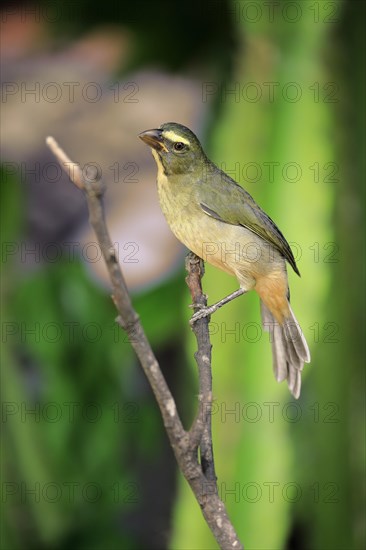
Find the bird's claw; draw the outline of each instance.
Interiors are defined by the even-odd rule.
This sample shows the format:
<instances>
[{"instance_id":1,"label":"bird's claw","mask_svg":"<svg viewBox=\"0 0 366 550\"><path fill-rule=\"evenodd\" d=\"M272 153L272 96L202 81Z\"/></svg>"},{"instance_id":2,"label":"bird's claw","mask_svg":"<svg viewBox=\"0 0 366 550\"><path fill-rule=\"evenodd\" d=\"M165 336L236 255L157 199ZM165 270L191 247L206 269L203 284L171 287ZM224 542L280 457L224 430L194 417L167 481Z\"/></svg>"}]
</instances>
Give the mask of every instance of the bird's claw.
<instances>
[{"instance_id":1,"label":"bird's claw","mask_svg":"<svg viewBox=\"0 0 366 550\"><path fill-rule=\"evenodd\" d=\"M190 324L191 326L197 321L202 318L210 316L216 309L215 307L200 306L199 310L195 312L190 320ZM197 307L197 304L194 305L190 307Z\"/></svg>"}]
</instances>

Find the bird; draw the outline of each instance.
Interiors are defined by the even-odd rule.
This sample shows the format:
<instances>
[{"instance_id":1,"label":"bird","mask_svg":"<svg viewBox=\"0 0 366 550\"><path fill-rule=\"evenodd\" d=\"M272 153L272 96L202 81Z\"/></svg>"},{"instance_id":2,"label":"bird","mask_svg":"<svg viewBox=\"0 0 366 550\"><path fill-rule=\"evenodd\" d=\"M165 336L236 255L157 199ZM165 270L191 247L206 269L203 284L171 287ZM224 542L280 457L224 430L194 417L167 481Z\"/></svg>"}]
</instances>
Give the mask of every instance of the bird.
<instances>
[{"instance_id":1,"label":"bird","mask_svg":"<svg viewBox=\"0 0 366 550\"><path fill-rule=\"evenodd\" d=\"M189 128L175 122L167 122L156 128L143 131L137 136L149 146L157 166L157 188L162 211L173 233L187 248L205 261L237 278L240 288L215 304L197 311L192 318L193 323L205 316L210 315L225 304L250 290L256 291L260 299L262 326L270 335L274 374L278 383L286 380L290 391L295 398L299 398L301 389L301 374L304 364L310 362L310 354L308 345L291 307L286 262L300 276L291 248L275 222L265 213L246 190L211 161L207 157L199 140Z\"/></svg>"}]
</instances>

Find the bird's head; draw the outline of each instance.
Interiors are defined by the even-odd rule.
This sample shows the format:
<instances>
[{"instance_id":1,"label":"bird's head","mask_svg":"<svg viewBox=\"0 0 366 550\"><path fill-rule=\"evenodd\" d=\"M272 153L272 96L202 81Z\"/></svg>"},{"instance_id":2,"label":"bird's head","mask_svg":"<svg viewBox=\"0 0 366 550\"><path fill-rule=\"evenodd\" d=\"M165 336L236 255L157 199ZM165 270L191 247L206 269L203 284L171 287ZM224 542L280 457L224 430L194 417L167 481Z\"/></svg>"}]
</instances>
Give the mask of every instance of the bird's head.
<instances>
[{"instance_id":1,"label":"bird's head","mask_svg":"<svg viewBox=\"0 0 366 550\"><path fill-rule=\"evenodd\" d=\"M140 139L152 148L153 154L157 163L161 162L165 174L168 175L180 174L194 171L202 166L202 162L206 161L206 156L198 139L193 132L186 127L177 123L171 122L162 124L158 129L147 130L139 134Z\"/></svg>"}]
</instances>

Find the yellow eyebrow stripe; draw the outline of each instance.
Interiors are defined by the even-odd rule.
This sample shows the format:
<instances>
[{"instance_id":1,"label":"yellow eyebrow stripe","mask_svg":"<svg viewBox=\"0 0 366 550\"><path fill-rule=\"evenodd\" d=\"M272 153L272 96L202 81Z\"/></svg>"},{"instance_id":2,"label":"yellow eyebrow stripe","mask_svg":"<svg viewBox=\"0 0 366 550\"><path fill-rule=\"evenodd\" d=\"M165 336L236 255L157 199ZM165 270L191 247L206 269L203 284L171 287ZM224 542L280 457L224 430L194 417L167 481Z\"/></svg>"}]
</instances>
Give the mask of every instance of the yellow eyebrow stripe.
<instances>
[{"instance_id":1,"label":"yellow eyebrow stripe","mask_svg":"<svg viewBox=\"0 0 366 550\"><path fill-rule=\"evenodd\" d=\"M181 142L187 145L191 144L190 143L189 140L188 140L177 134L174 131L170 130L169 131L163 132L163 136L169 140L173 142Z\"/></svg>"}]
</instances>

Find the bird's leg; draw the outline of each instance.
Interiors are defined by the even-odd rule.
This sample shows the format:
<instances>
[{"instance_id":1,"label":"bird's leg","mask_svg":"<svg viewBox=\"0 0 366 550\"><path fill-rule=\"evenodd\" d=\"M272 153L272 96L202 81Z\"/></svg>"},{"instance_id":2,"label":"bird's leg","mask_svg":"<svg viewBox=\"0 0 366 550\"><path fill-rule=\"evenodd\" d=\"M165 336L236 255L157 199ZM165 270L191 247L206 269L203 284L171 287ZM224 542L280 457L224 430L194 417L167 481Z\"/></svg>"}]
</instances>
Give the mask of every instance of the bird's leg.
<instances>
[{"instance_id":1,"label":"bird's leg","mask_svg":"<svg viewBox=\"0 0 366 550\"><path fill-rule=\"evenodd\" d=\"M247 291L240 287L239 289L230 294L211 306L205 306L201 307L198 311L194 313L190 321L191 325L197 321L197 320L212 314L213 313L224 305L236 298L242 295ZM191 307L197 307L196 305Z\"/></svg>"}]
</instances>

